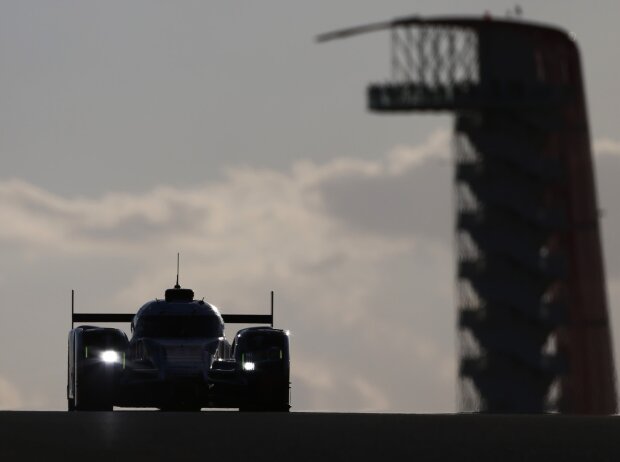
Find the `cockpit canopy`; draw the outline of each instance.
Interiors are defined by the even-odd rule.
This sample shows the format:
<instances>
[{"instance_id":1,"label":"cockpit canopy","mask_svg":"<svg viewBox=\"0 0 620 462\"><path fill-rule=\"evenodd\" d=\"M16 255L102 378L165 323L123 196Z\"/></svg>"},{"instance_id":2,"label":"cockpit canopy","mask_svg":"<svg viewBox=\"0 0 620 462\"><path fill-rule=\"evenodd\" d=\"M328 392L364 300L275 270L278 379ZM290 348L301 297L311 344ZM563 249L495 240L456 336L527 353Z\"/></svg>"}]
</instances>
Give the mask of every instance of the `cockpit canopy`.
<instances>
[{"instance_id":1,"label":"cockpit canopy","mask_svg":"<svg viewBox=\"0 0 620 462\"><path fill-rule=\"evenodd\" d=\"M164 315L158 315L154 314L141 316L134 330L134 336L139 337L168 338L194 338L219 337L223 336L223 329L221 318L215 315L202 315L188 314L172 315L168 314Z\"/></svg>"},{"instance_id":2,"label":"cockpit canopy","mask_svg":"<svg viewBox=\"0 0 620 462\"><path fill-rule=\"evenodd\" d=\"M217 308L201 300L193 300L193 292L189 289L175 289L167 291L165 300L153 300L141 307L134 318L132 325L134 338L148 337L155 338L205 338L222 337L224 333L224 322ZM174 293L174 296L169 296L169 291Z\"/></svg>"}]
</instances>

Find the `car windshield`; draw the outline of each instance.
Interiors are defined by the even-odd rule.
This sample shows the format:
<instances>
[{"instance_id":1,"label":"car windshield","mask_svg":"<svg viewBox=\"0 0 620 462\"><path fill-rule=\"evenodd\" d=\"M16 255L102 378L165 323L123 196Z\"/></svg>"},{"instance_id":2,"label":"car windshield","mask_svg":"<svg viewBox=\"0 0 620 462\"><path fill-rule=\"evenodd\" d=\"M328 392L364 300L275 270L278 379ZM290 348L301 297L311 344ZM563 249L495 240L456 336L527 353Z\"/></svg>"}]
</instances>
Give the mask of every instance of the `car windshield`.
<instances>
[{"instance_id":1,"label":"car windshield","mask_svg":"<svg viewBox=\"0 0 620 462\"><path fill-rule=\"evenodd\" d=\"M171 338L188 337L219 337L223 335L222 325L218 316L191 315L183 316L170 316L172 315L158 316L153 315L140 317L135 333L136 337L167 337Z\"/></svg>"}]
</instances>

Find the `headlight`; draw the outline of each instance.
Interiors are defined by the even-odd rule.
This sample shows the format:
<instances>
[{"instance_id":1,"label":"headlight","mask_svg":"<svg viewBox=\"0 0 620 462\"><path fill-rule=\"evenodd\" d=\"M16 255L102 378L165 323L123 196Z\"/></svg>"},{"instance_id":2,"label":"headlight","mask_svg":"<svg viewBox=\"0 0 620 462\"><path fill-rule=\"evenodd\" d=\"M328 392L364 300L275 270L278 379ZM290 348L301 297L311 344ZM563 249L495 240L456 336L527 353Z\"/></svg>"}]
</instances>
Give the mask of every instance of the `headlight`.
<instances>
[{"instance_id":1,"label":"headlight","mask_svg":"<svg viewBox=\"0 0 620 462\"><path fill-rule=\"evenodd\" d=\"M119 353L113 350L106 350L102 352L101 351L100 356L101 360L106 363L115 363L120 362L120 358Z\"/></svg>"},{"instance_id":2,"label":"headlight","mask_svg":"<svg viewBox=\"0 0 620 462\"><path fill-rule=\"evenodd\" d=\"M251 371L255 370L255 363L253 362L244 362L243 365L243 369L247 371Z\"/></svg>"}]
</instances>

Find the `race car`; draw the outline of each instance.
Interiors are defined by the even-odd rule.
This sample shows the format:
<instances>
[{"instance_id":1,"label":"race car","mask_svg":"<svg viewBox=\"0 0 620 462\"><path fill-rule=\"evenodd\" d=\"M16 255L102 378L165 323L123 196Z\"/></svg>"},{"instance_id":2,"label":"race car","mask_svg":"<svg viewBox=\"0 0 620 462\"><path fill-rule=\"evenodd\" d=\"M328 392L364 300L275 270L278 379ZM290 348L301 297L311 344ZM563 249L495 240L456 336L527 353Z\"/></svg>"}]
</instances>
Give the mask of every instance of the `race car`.
<instances>
[{"instance_id":1,"label":"race car","mask_svg":"<svg viewBox=\"0 0 620 462\"><path fill-rule=\"evenodd\" d=\"M202 300L195 300L193 290L179 287L178 280L174 288L166 290L164 299L155 299L144 304L135 314L111 314L75 313L72 306L72 328L69 333L68 346L68 374L67 397L69 411L94 410L111 410L115 407L145 407L179 411L198 411L204 408L236 408L240 410L289 412L290 406L290 361L288 332L273 328L273 295L270 315L221 315L216 307ZM73 328L75 322L131 322L131 339L120 329L83 325ZM265 324L238 330L231 345L224 333L225 323Z\"/></svg>"}]
</instances>

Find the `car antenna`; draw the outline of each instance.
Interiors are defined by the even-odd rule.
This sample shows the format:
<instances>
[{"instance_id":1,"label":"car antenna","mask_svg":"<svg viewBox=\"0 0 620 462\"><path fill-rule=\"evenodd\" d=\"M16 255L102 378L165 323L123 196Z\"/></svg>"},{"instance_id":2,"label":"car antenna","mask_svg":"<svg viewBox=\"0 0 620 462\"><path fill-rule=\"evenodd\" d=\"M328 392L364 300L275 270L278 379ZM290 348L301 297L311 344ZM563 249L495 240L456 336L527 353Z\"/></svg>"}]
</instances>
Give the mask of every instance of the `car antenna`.
<instances>
[{"instance_id":1,"label":"car antenna","mask_svg":"<svg viewBox=\"0 0 620 462\"><path fill-rule=\"evenodd\" d=\"M275 291L271 290L271 325L272 329L274 325L274 292Z\"/></svg>"},{"instance_id":2,"label":"car antenna","mask_svg":"<svg viewBox=\"0 0 620 462\"><path fill-rule=\"evenodd\" d=\"M75 291L73 288L71 291L71 329L73 329L74 325L73 318L74 320L74 299Z\"/></svg>"},{"instance_id":3,"label":"car antenna","mask_svg":"<svg viewBox=\"0 0 620 462\"><path fill-rule=\"evenodd\" d=\"M175 289L179 289L181 288L179 284L179 262L180 256L179 258L179 253L177 253L177 269L176 280L176 284L174 287Z\"/></svg>"}]
</instances>

